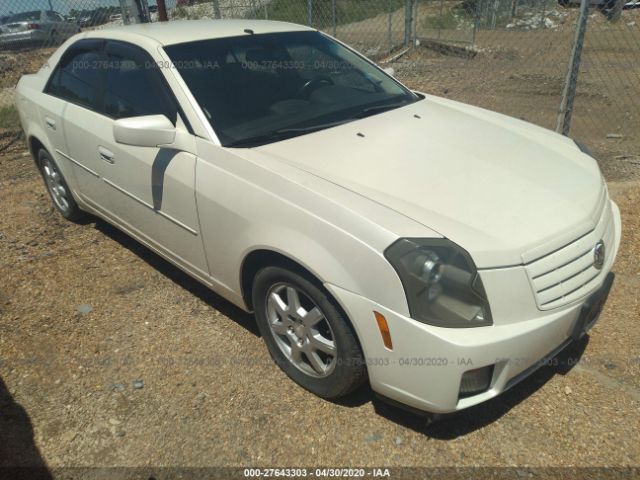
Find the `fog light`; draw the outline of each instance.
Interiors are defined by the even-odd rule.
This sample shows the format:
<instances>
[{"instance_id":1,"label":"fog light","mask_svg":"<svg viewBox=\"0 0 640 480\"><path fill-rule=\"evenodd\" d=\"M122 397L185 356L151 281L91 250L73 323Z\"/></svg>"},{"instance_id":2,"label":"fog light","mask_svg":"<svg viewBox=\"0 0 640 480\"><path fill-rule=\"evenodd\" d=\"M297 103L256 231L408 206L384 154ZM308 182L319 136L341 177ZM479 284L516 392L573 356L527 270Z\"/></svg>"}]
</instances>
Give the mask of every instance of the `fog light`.
<instances>
[{"instance_id":1,"label":"fog light","mask_svg":"<svg viewBox=\"0 0 640 480\"><path fill-rule=\"evenodd\" d=\"M494 365L488 366L468 371L463 374L461 380L459 396L461 398L468 397L485 391L489 388L493 374Z\"/></svg>"}]
</instances>

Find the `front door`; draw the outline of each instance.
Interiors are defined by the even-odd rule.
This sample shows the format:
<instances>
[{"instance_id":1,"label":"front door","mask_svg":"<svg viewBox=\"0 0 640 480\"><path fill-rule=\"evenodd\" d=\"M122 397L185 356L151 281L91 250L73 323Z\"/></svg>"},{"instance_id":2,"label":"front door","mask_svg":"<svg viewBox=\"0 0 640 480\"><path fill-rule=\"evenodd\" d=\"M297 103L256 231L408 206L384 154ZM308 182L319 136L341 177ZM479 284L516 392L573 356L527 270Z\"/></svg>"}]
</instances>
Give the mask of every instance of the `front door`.
<instances>
[{"instance_id":1,"label":"front door","mask_svg":"<svg viewBox=\"0 0 640 480\"><path fill-rule=\"evenodd\" d=\"M114 215L131 230L142 237L154 247L158 247L173 260L203 277L208 277L208 272L200 231L195 195L195 138L191 151L179 151L163 148L140 147L118 144L113 139L113 124L118 119L138 116L162 114L171 120L184 137L191 138L179 112L176 100L170 91L156 65L145 51L133 45L117 41L109 41L105 49L106 60L105 84L103 98L103 116L97 126L103 133L104 141L96 146L103 163L103 179L111 190L110 201Z\"/></svg>"}]
</instances>

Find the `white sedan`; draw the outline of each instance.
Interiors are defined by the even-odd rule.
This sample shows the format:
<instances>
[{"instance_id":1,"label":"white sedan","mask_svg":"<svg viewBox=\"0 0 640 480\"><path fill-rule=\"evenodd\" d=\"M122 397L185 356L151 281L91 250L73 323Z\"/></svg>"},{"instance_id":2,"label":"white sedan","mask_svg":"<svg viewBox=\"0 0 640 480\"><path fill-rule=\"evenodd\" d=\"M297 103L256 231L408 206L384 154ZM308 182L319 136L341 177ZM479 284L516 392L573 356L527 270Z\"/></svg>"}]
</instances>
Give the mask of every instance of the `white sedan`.
<instances>
[{"instance_id":1,"label":"white sedan","mask_svg":"<svg viewBox=\"0 0 640 480\"><path fill-rule=\"evenodd\" d=\"M498 395L534 371L543 361L583 335L597 319L612 282L611 270L620 242L621 220L597 165L585 147L545 129L495 113L410 90L350 48L320 32L306 27L268 21L228 20L149 24L86 32L67 41L37 74L24 76L17 87L17 101L28 144L56 208L69 220L77 220L87 212L107 220L238 306L253 312L273 360L295 381L313 393L331 399L348 394L367 380L377 394L411 408L432 412L455 412Z\"/></svg>"}]
</instances>

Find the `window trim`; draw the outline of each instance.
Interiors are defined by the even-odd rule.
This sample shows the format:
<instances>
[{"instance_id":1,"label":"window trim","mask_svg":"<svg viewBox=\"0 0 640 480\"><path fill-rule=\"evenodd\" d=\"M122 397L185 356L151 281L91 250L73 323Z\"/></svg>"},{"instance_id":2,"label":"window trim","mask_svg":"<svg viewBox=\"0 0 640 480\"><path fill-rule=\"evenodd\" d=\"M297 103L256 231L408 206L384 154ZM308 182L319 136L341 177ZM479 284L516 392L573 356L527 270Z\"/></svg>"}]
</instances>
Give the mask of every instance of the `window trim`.
<instances>
[{"instance_id":1,"label":"window trim","mask_svg":"<svg viewBox=\"0 0 640 480\"><path fill-rule=\"evenodd\" d=\"M90 111L94 113L101 114L98 110L55 94L50 90L55 77L61 70L66 60L77 55L85 53L95 53L100 55L103 53L104 43L103 39L82 39L73 44L63 53L48 79L43 91L46 94L68 103L72 104ZM96 97L97 101L97 108L99 108L102 102L102 98L104 87L104 77L100 75L100 79Z\"/></svg>"},{"instance_id":2,"label":"window trim","mask_svg":"<svg viewBox=\"0 0 640 480\"><path fill-rule=\"evenodd\" d=\"M62 18L61 14L53 10L45 10L45 17L48 21L53 22L62 22L61 18Z\"/></svg>"},{"instance_id":3,"label":"window trim","mask_svg":"<svg viewBox=\"0 0 640 480\"><path fill-rule=\"evenodd\" d=\"M55 77L62 67L61 67L70 56L82 53L86 53L90 52L101 53L104 41L100 39L81 39L76 42L66 49L53 69L47 81L43 90L43 93L92 111L96 113L95 110L90 109L85 106L54 94L50 89ZM98 98L100 96L101 92L99 92Z\"/></svg>"},{"instance_id":4,"label":"window trim","mask_svg":"<svg viewBox=\"0 0 640 480\"><path fill-rule=\"evenodd\" d=\"M112 46L116 49L120 47L126 50L131 50L133 55L140 55L142 60L153 65L157 65L147 50L134 44L125 41L119 40L108 39L105 43L103 50L107 63L109 60L109 47ZM175 109L177 115L181 115L186 125L187 123L184 119L184 115L178 101L163 75L159 69L153 69L152 75L156 75L159 80L159 86L164 92L167 101L171 103L170 107ZM104 99L106 91L106 80L102 87L101 104L103 110L102 114L107 117L117 121L117 119L106 112L104 108ZM177 117L176 122L177 125Z\"/></svg>"},{"instance_id":5,"label":"window trim","mask_svg":"<svg viewBox=\"0 0 640 480\"><path fill-rule=\"evenodd\" d=\"M86 105L81 104L55 94L51 90L51 85L66 59L71 56L83 53L94 52L103 56L108 60L107 56L107 45L110 43L119 44L138 52L151 63L157 64L149 52L145 49L129 42L119 40L104 38L85 38L77 41L68 47L62 55L54 68L47 81L43 90L44 94L49 95L60 100L74 105L111 120L116 121L116 118L109 115L104 111L104 99L106 74L101 75L96 108L90 108ZM176 107L177 113L185 126L189 134L195 134L192 126L184 112L182 107L164 75L159 69L155 72L160 80L160 87L163 88L168 99Z\"/></svg>"}]
</instances>

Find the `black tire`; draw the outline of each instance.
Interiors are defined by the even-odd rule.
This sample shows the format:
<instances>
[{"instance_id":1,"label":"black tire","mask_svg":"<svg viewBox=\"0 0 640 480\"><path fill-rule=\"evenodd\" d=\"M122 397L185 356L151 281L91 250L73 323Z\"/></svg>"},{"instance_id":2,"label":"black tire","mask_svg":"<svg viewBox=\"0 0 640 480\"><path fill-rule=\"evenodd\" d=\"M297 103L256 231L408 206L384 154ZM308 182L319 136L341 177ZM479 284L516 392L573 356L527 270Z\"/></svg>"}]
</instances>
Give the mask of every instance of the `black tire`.
<instances>
[{"instance_id":1,"label":"black tire","mask_svg":"<svg viewBox=\"0 0 640 480\"><path fill-rule=\"evenodd\" d=\"M59 213L66 219L73 222L78 222L86 218L88 214L79 208L67 183L60 169L50 154L46 150L42 149L38 151L37 163L48 193L54 206ZM67 208L56 199L51 182L47 173L47 169L49 166L54 168L59 176L59 182L66 192L66 196Z\"/></svg>"},{"instance_id":2,"label":"black tire","mask_svg":"<svg viewBox=\"0 0 640 480\"><path fill-rule=\"evenodd\" d=\"M258 326L264 340L273 359L288 376L304 388L323 398L336 399L351 393L364 383L367 375L363 355L357 339L352 327L336 305L333 299L314 282L299 273L278 267L266 267L257 273L253 281L252 299ZM312 376L304 371L285 355L277 339L278 335L272 331L268 317L268 296L283 285L292 286L301 293L301 304L306 308L311 307L311 302L321 311L323 320L319 323L326 327L324 320L328 323L336 350L335 359L330 373L322 377Z\"/></svg>"},{"instance_id":3,"label":"black tire","mask_svg":"<svg viewBox=\"0 0 640 480\"><path fill-rule=\"evenodd\" d=\"M53 30L50 35L49 41L45 41L45 47L59 46L60 42L58 34L56 30Z\"/></svg>"}]
</instances>

